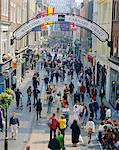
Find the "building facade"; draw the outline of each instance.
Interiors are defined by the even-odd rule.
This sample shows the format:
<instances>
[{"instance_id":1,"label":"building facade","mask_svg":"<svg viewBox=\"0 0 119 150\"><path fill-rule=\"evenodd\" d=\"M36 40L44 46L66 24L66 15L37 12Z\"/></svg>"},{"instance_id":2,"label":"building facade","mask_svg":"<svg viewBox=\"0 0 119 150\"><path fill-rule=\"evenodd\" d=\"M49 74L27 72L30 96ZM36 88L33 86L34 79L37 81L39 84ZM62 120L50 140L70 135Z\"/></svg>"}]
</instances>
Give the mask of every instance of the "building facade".
<instances>
[{"instance_id":1,"label":"building facade","mask_svg":"<svg viewBox=\"0 0 119 150\"><path fill-rule=\"evenodd\" d=\"M22 39L18 40L11 41L12 36L14 31L24 23L28 21L29 19L33 18L33 16L35 12L35 7L36 1L34 0L0 0L0 85L2 85L2 89L0 92L2 92L5 88L10 87L12 87L13 82L13 76L16 76L17 80L17 85L18 87L25 75L25 73L28 67L29 58L29 45L30 43L34 43L35 39L35 33L29 33L29 35L24 36ZM3 78L4 76L4 80ZM2 77L2 81L1 79Z\"/></svg>"},{"instance_id":2,"label":"building facade","mask_svg":"<svg viewBox=\"0 0 119 150\"><path fill-rule=\"evenodd\" d=\"M110 67L110 90L109 94L110 92L109 99L111 104L115 107L117 102L116 102L119 98L119 1L117 0L113 0L112 9L112 38L111 36L112 42L112 46L111 48L109 61Z\"/></svg>"},{"instance_id":3,"label":"building facade","mask_svg":"<svg viewBox=\"0 0 119 150\"><path fill-rule=\"evenodd\" d=\"M9 87L9 81L10 83L9 79L11 75L11 58L12 58L10 54L11 51L10 46L10 24L11 26L10 21L10 1L8 0L0 0L0 75L1 81L0 85L2 86L2 91L4 88L5 87ZM7 73L7 75L2 73L6 71ZM5 81L3 78L4 75ZM1 80L2 79L4 80Z\"/></svg>"},{"instance_id":4,"label":"building facade","mask_svg":"<svg viewBox=\"0 0 119 150\"><path fill-rule=\"evenodd\" d=\"M96 76L97 74L96 78L97 84L99 88L99 89L103 86L105 88L106 94L106 100L109 101L110 81L110 68L109 64L108 57L110 57L110 48L107 44L107 42L102 42L98 40L97 45L96 63L96 67L97 71ZM112 22L112 0L98 0L98 24L108 32L109 36L109 40L111 40L111 36Z\"/></svg>"}]
</instances>

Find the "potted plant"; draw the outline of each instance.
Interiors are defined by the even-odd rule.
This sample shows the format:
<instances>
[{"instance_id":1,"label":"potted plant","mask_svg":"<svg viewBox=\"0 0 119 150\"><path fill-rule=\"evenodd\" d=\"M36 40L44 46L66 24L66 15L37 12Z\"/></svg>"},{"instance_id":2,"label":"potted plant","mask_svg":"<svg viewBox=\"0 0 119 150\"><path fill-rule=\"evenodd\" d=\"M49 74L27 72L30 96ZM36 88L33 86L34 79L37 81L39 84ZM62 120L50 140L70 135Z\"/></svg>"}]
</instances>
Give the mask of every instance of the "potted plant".
<instances>
[{"instance_id":1,"label":"potted plant","mask_svg":"<svg viewBox=\"0 0 119 150\"><path fill-rule=\"evenodd\" d=\"M9 88L7 89L3 92L0 94L0 105L4 108L9 108L12 102L14 101L15 95L14 91Z\"/></svg>"}]
</instances>

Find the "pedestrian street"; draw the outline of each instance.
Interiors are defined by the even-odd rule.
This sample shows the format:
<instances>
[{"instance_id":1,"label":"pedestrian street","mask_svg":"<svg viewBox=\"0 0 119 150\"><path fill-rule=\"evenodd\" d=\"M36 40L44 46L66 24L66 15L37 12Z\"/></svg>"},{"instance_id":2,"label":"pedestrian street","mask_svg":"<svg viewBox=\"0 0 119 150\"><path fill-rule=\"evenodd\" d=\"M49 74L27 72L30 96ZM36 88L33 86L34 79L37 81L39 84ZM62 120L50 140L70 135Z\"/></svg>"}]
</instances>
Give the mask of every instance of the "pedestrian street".
<instances>
[{"instance_id":1,"label":"pedestrian street","mask_svg":"<svg viewBox=\"0 0 119 150\"><path fill-rule=\"evenodd\" d=\"M49 136L49 129L47 125L47 117L48 119L49 115L47 115L47 104L44 100L44 105L42 114L43 114L41 119L39 121L35 121L32 127L32 133L30 139L31 140L27 143L31 146L31 149L38 150L40 146L41 149L47 150ZM84 150L88 149L86 148L95 150L100 150L100 147L98 141L97 143L96 135L93 136L93 140L94 140L92 144L88 145L87 133L84 128L81 131L84 142L85 140L84 144L80 144L80 146L79 147L79 143L77 147L73 148L71 142L71 132L70 128L68 128L67 130L66 128L66 134L65 141L66 149L69 150ZM70 120L69 127L71 126L70 125L74 117L73 114L72 101L70 101ZM68 84L70 80L67 79L69 78L67 78L65 83L59 82L58 84L59 88L63 90L64 84L66 83ZM52 112L56 112L56 109L55 104L54 104ZM42 91L42 95L41 96L43 100L44 92L46 91ZM89 99L86 99L86 104L88 104ZM76 85L77 82L77 79L74 81Z\"/></svg>"}]
</instances>

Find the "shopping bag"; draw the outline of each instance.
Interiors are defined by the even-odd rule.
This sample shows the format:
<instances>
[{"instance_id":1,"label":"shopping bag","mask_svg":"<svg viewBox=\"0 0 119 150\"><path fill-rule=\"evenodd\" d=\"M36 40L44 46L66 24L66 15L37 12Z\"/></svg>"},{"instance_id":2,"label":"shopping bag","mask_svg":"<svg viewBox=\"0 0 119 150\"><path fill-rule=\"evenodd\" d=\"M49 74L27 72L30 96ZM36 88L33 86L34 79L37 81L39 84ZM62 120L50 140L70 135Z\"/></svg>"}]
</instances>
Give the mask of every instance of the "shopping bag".
<instances>
[{"instance_id":1,"label":"shopping bag","mask_svg":"<svg viewBox=\"0 0 119 150\"><path fill-rule=\"evenodd\" d=\"M79 142L84 143L82 136L80 134L79 138Z\"/></svg>"}]
</instances>

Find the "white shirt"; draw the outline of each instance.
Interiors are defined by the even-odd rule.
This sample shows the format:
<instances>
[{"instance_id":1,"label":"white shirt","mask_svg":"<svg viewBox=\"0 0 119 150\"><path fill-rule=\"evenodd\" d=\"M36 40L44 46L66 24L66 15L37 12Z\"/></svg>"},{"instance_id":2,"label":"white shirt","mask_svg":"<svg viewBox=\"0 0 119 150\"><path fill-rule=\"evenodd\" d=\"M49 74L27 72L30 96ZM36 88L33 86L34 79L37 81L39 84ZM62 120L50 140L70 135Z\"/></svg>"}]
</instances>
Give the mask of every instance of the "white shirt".
<instances>
[{"instance_id":1,"label":"white shirt","mask_svg":"<svg viewBox=\"0 0 119 150\"><path fill-rule=\"evenodd\" d=\"M110 118L111 116L111 109L107 109L106 112L106 118Z\"/></svg>"},{"instance_id":2,"label":"white shirt","mask_svg":"<svg viewBox=\"0 0 119 150\"><path fill-rule=\"evenodd\" d=\"M79 111L80 113L83 112L84 106L83 105L79 105Z\"/></svg>"},{"instance_id":3,"label":"white shirt","mask_svg":"<svg viewBox=\"0 0 119 150\"><path fill-rule=\"evenodd\" d=\"M91 128L93 133L94 131L95 133L95 125L93 121L88 121L86 125L87 132L89 128Z\"/></svg>"},{"instance_id":4,"label":"white shirt","mask_svg":"<svg viewBox=\"0 0 119 150\"><path fill-rule=\"evenodd\" d=\"M79 105L75 104L73 107L75 113L76 112L77 115L79 115Z\"/></svg>"},{"instance_id":5,"label":"white shirt","mask_svg":"<svg viewBox=\"0 0 119 150\"><path fill-rule=\"evenodd\" d=\"M104 125L99 125L98 131L100 132L104 132Z\"/></svg>"}]
</instances>

